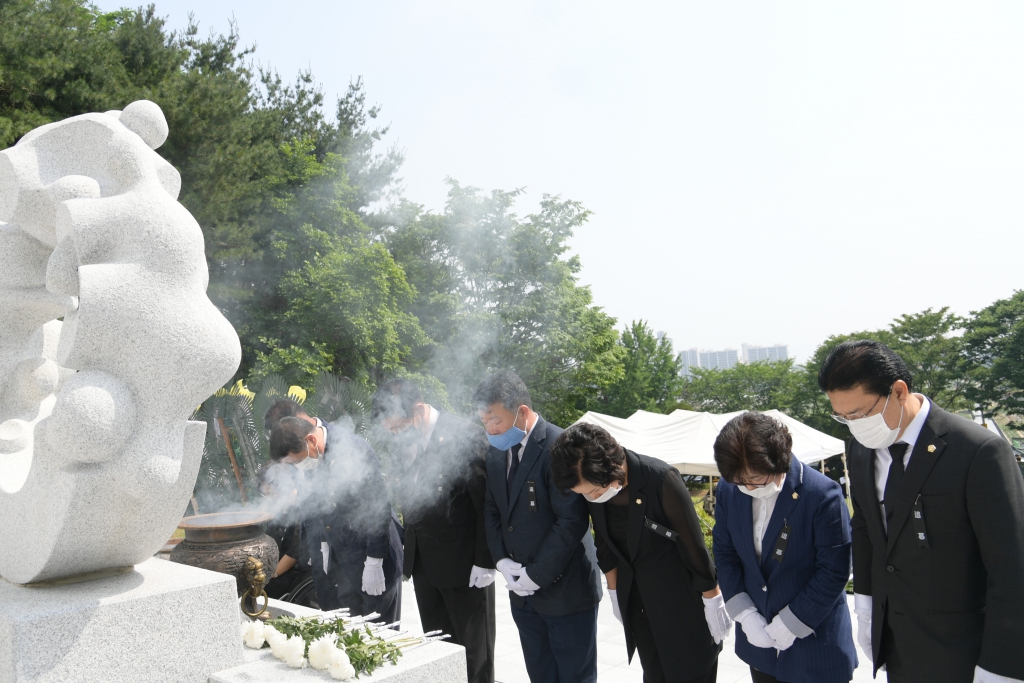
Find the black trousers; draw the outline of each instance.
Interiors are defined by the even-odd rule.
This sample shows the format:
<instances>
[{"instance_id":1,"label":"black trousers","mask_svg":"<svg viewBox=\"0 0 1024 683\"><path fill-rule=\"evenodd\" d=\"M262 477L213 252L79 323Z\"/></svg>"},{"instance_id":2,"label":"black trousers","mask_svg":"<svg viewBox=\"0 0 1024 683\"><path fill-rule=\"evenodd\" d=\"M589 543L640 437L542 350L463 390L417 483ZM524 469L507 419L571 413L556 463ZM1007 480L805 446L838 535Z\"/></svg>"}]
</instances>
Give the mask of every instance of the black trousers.
<instances>
[{"instance_id":1,"label":"black trousers","mask_svg":"<svg viewBox=\"0 0 1024 683\"><path fill-rule=\"evenodd\" d=\"M646 615L639 591L635 584L631 591L627 616L643 670L643 683L717 683L717 659L709 671L695 678L684 679L667 675L663 668L649 620Z\"/></svg>"},{"instance_id":2,"label":"black trousers","mask_svg":"<svg viewBox=\"0 0 1024 683\"><path fill-rule=\"evenodd\" d=\"M760 671L751 666L750 669L753 683L783 683L776 678Z\"/></svg>"},{"instance_id":3,"label":"black trousers","mask_svg":"<svg viewBox=\"0 0 1024 683\"><path fill-rule=\"evenodd\" d=\"M894 634L886 618L883 624L880 650L881 660L885 665L888 683L916 683L913 677L903 668L898 654Z\"/></svg>"},{"instance_id":4,"label":"black trousers","mask_svg":"<svg viewBox=\"0 0 1024 683\"><path fill-rule=\"evenodd\" d=\"M412 577L420 616L424 632L439 630L452 636L448 641L466 648L468 683L494 683L494 654L496 627L495 616L495 590L493 584L484 589L471 587L437 588L430 583L420 566L418 557Z\"/></svg>"},{"instance_id":5,"label":"black trousers","mask_svg":"<svg viewBox=\"0 0 1024 683\"><path fill-rule=\"evenodd\" d=\"M375 612L382 616L374 621L382 623L392 623L400 621L401 607L401 579L392 580L388 577L386 591L378 596L372 596L362 591L362 577L364 566L362 562L341 564L336 562L332 552L327 576L320 572L313 572L317 596L321 610L328 611L349 607L351 616L366 615Z\"/></svg>"}]
</instances>

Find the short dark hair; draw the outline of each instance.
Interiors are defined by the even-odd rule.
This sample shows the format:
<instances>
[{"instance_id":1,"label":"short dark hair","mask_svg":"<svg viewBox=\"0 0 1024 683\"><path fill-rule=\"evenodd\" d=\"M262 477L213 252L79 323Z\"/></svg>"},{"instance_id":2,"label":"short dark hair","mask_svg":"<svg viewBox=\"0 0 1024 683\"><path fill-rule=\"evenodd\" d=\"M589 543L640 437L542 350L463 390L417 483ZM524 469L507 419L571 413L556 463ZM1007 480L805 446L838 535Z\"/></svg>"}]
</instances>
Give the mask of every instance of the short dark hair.
<instances>
[{"instance_id":1,"label":"short dark hair","mask_svg":"<svg viewBox=\"0 0 1024 683\"><path fill-rule=\"evenodd\" d=\"M485 377L473 392L472 400L478 409L485 409L497 403L501 403L505 408L511 411L517 410L521 405L525 405L532 410L532 401L527 387L517 374L509 370L500 370Z\"/></svg>"},{"instance_id":2,"label":"short dark hair","mask_svg":"<svg viewBox=\"0 0 1024 683\"><path fill-rule=\"evenodd\" d=\"M268 409L264 416L264 426L266 430L272 430L283 417L308 416L304 409L299 403L292 399L288 398L276 400Z\"/></svg>"},{"instance_id":3,"label":"short dark hair","mask_svg":"<svg viewBox=\"0 0 1024 683\"><path fill-rule=\"evenodd\" d=\"M894 382L901 379L906 383L908 390L912 390L912 378L906 363L884 343L872 340L854 340L841 343L828 354L818 373L818 384L822 391L827 392L848 390L860 386L873 395L887 396Z\"/></svg>"},{"instance_id":4,"label":"short dark hair","mask_svg":"<svg viewBox=\"0 0 1024 683\"><path fill-rule=\"evenodd\" d=\"M751 411L734 417L723 427L714 443L714 457L721 476L727 481L735 483L738 476L744 473L764 475L785 473L789 471L792 455L792 437L787 427L781 422L763 413Z\"/></svg>"},{"instance_id":5,"label":"short dark hair","mask_svg":"<svg viewBox=\"0 0 1024 683\"><path fill-rule=\"evenodd\" d=\"M293 453L302 452L305 447L305 437L313 431L314 425L304 419L293 416L285 416L278 421L271 432L270 441L270 455L275 460L279 460Z\"/></svg>"},{"instance_id":6,"label":"short dark hair","mask_svg":"<svg viewBox=\"0 0 1024 683\"><path fill-rule=\"evenodd\" d=\"M625 476L622 466L625 461L625 449L602 427L586 423L579 423L568 427L555 441L550 452L550 470L555 487L563 491L570 490L581 483L586 482L605 488L615 482L623 483Z\"/></svg>"},{"instance_id":7,"label":"short dark hair","mask_svg":"<svg viewBox=\"0 0 1024 683\"><path fill-rule=\"evenodd\" d=\"M417 385L408 379L396 378L387 381L378 388L373 397L371 415L374 421L389 419L409 419L415 416L415 405L423 403L422 394Z\"/></svg>"}]
</instances>

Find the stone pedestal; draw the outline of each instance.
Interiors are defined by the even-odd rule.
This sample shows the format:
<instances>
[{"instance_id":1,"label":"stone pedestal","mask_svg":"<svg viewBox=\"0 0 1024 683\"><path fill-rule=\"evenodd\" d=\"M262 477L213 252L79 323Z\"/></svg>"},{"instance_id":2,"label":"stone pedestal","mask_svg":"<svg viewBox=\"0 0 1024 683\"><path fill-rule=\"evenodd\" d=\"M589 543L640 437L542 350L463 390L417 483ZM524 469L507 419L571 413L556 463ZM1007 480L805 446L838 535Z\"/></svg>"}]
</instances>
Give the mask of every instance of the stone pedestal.
<instances>
[{"instance_id":1,"label":"stone pedestal","mask_svg":"<svg viewBox=\"0 0 1024 683\"><path fill-rule=\"evenodd\" d=\"M369 676L360 676L357 683L384 681L388 683L467 683L467 673L465 649L460 646L441 641L406 650L396 665L388 664L378 669ZM310 682L331 683L333 680L328 673L311 669L291 669L283 662L274 658L269 648L257 650L245 648L243 665L213 674L208 683L295 683ZM316 616L320 611L271 599L268 603L268 611L272 619L283 616L296 617Z\"/></svg>"},{"instance_id":2,"label":"stone pedestal","mask_svg":"<svg viewBox=\"0 0 1024 683\"><path fill-rule=\"evenodd\" d=\"M388 683L467 683L467 671L465 649L457 645L437 641L406 651L396 665L387 664L373 672L370 676L360 676L357 683L384 681ZM283 662L274 658L269 649L246 652L249 663L216 673L209 678L209 683L298 683L307 682L334 683L329 673L310 668L292 669Z\"/></svg>"},{"instance_id":3,"label":"stone pedestal","mask_svg":"<svg viewBox=\"0 0 1024 683\"><path fill-rule=\"evenodd\" d=\"M0 580L0 681L10 683L206 683L211 673L236 666L243 662L235 581L230 576L151 558L124 574L73 584L30 587L17 586Z\"/></svg>"}]
</instances>

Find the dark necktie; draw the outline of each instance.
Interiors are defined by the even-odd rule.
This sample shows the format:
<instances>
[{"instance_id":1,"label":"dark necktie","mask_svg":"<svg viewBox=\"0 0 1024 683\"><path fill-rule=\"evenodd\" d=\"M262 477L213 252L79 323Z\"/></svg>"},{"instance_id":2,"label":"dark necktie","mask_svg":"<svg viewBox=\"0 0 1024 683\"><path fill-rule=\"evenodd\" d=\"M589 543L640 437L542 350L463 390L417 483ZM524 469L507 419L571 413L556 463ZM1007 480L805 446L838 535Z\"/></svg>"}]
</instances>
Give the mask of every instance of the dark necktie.
<instances>
[{"instance_id":1,"label":"dark necktie","mask_svg":"<svg viewBox=\"0 0 1024 683\"><path fill-rule=\"evenodd\" d=\"M891 520L899 494L900 487L905 473L904 458L909 444L903 443L896 443L889 447L889 451L892 458L884 491L884 504L887 527Z\"/></svg>"},{"instance_id":2,"label":"dark necktie","mask_svg":"<svg viewBox=\"0 0 1024 683\"><path fill-rule=\"evenodd\" d=\"M511 493L512 485L519 467L520 463L519 453L516 451L521 451L523 447L518 444L511 449L511 463L507 478L507 494L510 501L511 497Z\"/></svg>"}]
</instances>

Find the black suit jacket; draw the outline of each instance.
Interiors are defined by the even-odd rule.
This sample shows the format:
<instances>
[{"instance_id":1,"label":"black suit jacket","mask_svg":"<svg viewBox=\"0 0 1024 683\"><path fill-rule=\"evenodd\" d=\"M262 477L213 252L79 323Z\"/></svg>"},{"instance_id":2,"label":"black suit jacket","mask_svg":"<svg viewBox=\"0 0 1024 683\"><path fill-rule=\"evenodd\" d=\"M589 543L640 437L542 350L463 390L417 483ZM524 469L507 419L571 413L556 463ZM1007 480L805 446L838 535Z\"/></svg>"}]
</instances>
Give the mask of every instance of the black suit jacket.
<instances>
[{"instance_id":1,"label":"black suit jacket","mask_svg":"<svg viewBox=\"0 0 1024 683\"><path fill-rule=\"evenodd\" d=\"M852 522L855 592L873 596L873 652L878 670L883 619L888 618L903 667L923 683L970 683L976 665L996 674L1024 680L1024 483L1008 442L971 421L949 413L932 403L929 414L914 447L887 534L875 485L875 452L854 441L851 450L851 489L855 511ZM917 503L923 517L923 530L913 512Z\"/></svg>"},{"instance_id":2,"label":"black suit jacket","mask_svg":"<svg viewBox=\"0 0 1024 683\"><path fill-rule=\"evenodd\" d=\"M439 411L439 415L428 443L411 464L404 469L393 484L404 515L405 537L404 575L412 576L417 559L430 584L438 588L468 587L472 567L494 568L487 545L483 519L485 487L485 455L489 446L482 427L447 412Z\"/></svg>"},{"instance_id":3,"label":"black suit jacket","mask_svg":"<svg viewBox=\"0 0 1024 683\"><path fill-rule=\"evenodd\" d=\"M587 556L584 542L593 543L590 535L588 509L582 496L571 492L565 494L555 488L550 473L550 448L562 430L539 417L530 435L509 495L506 483L507 452L490 447L487 453L487 484L485 502L485 521L488 546L495 562L507 557L522 564L527 574L540 588L530 599L530 606L543 615L562 616L594 608L600 600L601 586L597 569ZM509 591L510 602L521 608L524 604L524 598Z\"/></svg>"},{"instance_id":4,"label":"black suit jacket","mask_svg":"<svg viewBox=\"0 0 1024 683\"><path fill-rule=\"evenodd\" d=\"M323 462L314 472L305 473L311 487L310 498L303 504L307 515L303 523L303 532L306 537L314 575L323 575L321 542L328 543L333 564L349 568L352 572L359 571L367 557L383 558L387 585L389 590L400 578L403 561L403 550L400 537L401 529L388 497L387 482L382 473L379 458L366 440L343 426L328 425L328 447L323 456Z\"/></svg>"},{"instance_id":5,"label":"black suit jacket","mask_svg":"<svg viewBox=\"0 0 1024 683\"><path fill-rule=\"evenodd\" d=\"M621 613L627 615L634 589L639 591L664 670L676 672L681 679L693 679L708 671L718 657L721 646L715 643L705 620L701 593L715 588L717 584L714 566L705 547L699 520L678 471L665 462L627 450L628 482L628 508L627 555L623 554L609 536L607 518L608 503L588 503L596 532L598 558L601 570L607 573L617 567L617 596ZM666 479L679 495L674 496L671 519L662 503ZM623 619L629 659L634 655L635 643L629 619ZM662 529L674 531L683 541L671 540L644 524L648 520Z\"/></svg>"}]
</instances>

